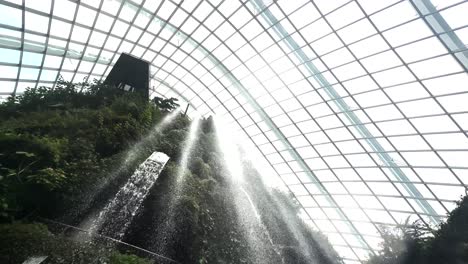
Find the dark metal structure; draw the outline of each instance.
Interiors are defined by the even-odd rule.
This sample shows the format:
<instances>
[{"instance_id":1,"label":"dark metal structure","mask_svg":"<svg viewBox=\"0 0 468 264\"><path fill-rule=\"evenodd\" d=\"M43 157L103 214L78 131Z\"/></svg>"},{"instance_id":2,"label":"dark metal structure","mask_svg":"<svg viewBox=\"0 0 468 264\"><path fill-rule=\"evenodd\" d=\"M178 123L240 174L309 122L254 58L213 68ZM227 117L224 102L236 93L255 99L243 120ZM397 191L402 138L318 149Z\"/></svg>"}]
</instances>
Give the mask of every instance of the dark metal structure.
<instances>
[{"instance_id":1,"label":"dark metal structure","mask_svg":"<svg viewBox=\"0 0 468 264\"><path fill-rule=\"evenodd\" d=\"M149 69L150 65L148 62L138 58L126 53L122 53L105 80L104 83L114 85L119 89L131 92L135 92L143 94L145 97L149 99Z\"/></svg>"}]
</instances>

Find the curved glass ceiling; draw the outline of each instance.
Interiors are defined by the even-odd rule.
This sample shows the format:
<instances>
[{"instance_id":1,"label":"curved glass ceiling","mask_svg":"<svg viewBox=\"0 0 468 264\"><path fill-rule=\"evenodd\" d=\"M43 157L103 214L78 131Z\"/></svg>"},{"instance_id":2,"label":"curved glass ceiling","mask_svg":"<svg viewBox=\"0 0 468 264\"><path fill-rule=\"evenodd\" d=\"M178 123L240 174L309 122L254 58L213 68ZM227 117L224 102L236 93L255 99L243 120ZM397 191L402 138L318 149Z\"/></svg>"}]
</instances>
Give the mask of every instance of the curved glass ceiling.
<instances>
[{"instance_id":1,"label":"curved glass ceiling","mask_svg":"<svg viewBox=\"0 0 468 264\"><path fill-rule=\"evenodd\" d=\"M0 0L0 98L22 93L26 87L53 86L59 77L75 82L105 78L121 53L126 52L150 62L152 96L177 97L191 105L191 114L205 116L213 114L222 116L236 127L265 159L264 167L274 178L276 174L298 200L309 223L326 234L336 249L348 263L360 262L377 251L382 224L393 226L418 219L429 226L439 223L465 192L468 181L468 15L468 1L458 0L214 0L207 1L147 0Z\"/></svg>"}]
</instances>

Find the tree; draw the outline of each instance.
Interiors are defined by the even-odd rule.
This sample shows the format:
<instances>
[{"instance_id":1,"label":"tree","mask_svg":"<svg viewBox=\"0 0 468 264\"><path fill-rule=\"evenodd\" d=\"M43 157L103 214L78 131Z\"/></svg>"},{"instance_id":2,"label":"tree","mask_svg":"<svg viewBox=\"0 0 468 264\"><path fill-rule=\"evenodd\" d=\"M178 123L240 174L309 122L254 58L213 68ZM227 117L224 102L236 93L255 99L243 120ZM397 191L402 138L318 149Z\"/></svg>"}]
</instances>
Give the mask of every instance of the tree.
<instances>
[{"instance_id":1,"label":"tree","mask_svg":"<svg viewBox=\"0 0 468 264\"><path fill-rule=\"evenodd\" d=\"M159 97L154 97L152 100L152 101L157 107L163 111L169 112L172 111L180 106L177 102L179 100L176 98L172 98L166 99Z\"/></svg>"}]
</instances>

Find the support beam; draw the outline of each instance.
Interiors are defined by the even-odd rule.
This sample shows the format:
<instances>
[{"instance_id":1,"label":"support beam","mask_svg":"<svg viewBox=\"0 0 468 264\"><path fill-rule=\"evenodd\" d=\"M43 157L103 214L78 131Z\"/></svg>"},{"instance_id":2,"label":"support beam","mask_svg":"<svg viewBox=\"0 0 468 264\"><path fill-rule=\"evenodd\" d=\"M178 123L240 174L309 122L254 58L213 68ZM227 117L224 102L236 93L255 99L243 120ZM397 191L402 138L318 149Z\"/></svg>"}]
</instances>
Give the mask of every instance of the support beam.
<instances>
[{"instance_id":1,"label":"support beam","mask_svg":"<svg viewBox=\"0 0 468 264\"><path fill-rule=\"evenodd\" d=\"M184 113L184 116L186 116L189 108L190 104L187 103L187 106Z\"/></svg>"},{"instance_id":2,"label":"support beam","mask_svg":"<svg viewBox=\"0 0 468 264\"><path fill-rule=\"evenodd\" d=\"M438 224L440 220L437 213L418 190L392 158L371 133L358 117L350 108L334 88L315 66L312 61L285 29L279 21L261 0L251 0L257 10L278 36L294 54L299 61L303 64L310 74L324 89L333 102L353 125L366 142L378 156L383 163L392 173L396 178L405 183L401 185L414 197L416 202L425 213L429 215L433 224Z\"/></svg>"},{"instance_id":3,"label":"support beam","mask_svg":"<svg viewBox=\"0 0 468 264\"><path fill-rule=\"evenodd\" d=\"M452 52L454 57L465 70L468 71L468 51L465 45L453 30L433 4L430 0L412 0L410 1L419 14L430 28L433 32L445 46L448 50Z\"/></svg>"}]
</instances>

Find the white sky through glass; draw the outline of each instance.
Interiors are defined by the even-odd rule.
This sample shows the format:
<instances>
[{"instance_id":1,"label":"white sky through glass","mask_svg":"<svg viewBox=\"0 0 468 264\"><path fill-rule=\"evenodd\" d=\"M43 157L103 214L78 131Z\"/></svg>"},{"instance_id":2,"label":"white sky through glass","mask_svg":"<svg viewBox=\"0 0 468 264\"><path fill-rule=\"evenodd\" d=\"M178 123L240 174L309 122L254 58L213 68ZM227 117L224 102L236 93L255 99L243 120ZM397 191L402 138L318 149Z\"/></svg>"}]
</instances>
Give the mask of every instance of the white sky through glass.
<instances>
[{"instance_id":1,"label":"white sky through glass","mask_svg":"<svg viewBox=\"0 0 468 264\"><path fill-rule=\"evenodd\" d=\"M177 97L183 104L190 103L190 115L208 116L215 114L232 126L254 157L262 157L260 171L293 193L302 206L302 213L312 227L324 232L348 263L360 263L376 251L380 240L379 229L381 224L393 226L404 222L408 218L432 225L442 220L465 191L468 180L468 73L468 2L464 0L314 0L185 1L171 0L91 0L83 1L58 0L36 1L1 0L0 5L0 100L14 93L21 93L28 87L53 86L59 76L74 82L105 78L121 53L126 52L150 62L152 96Z\"/></svg>"}]
</instances>

